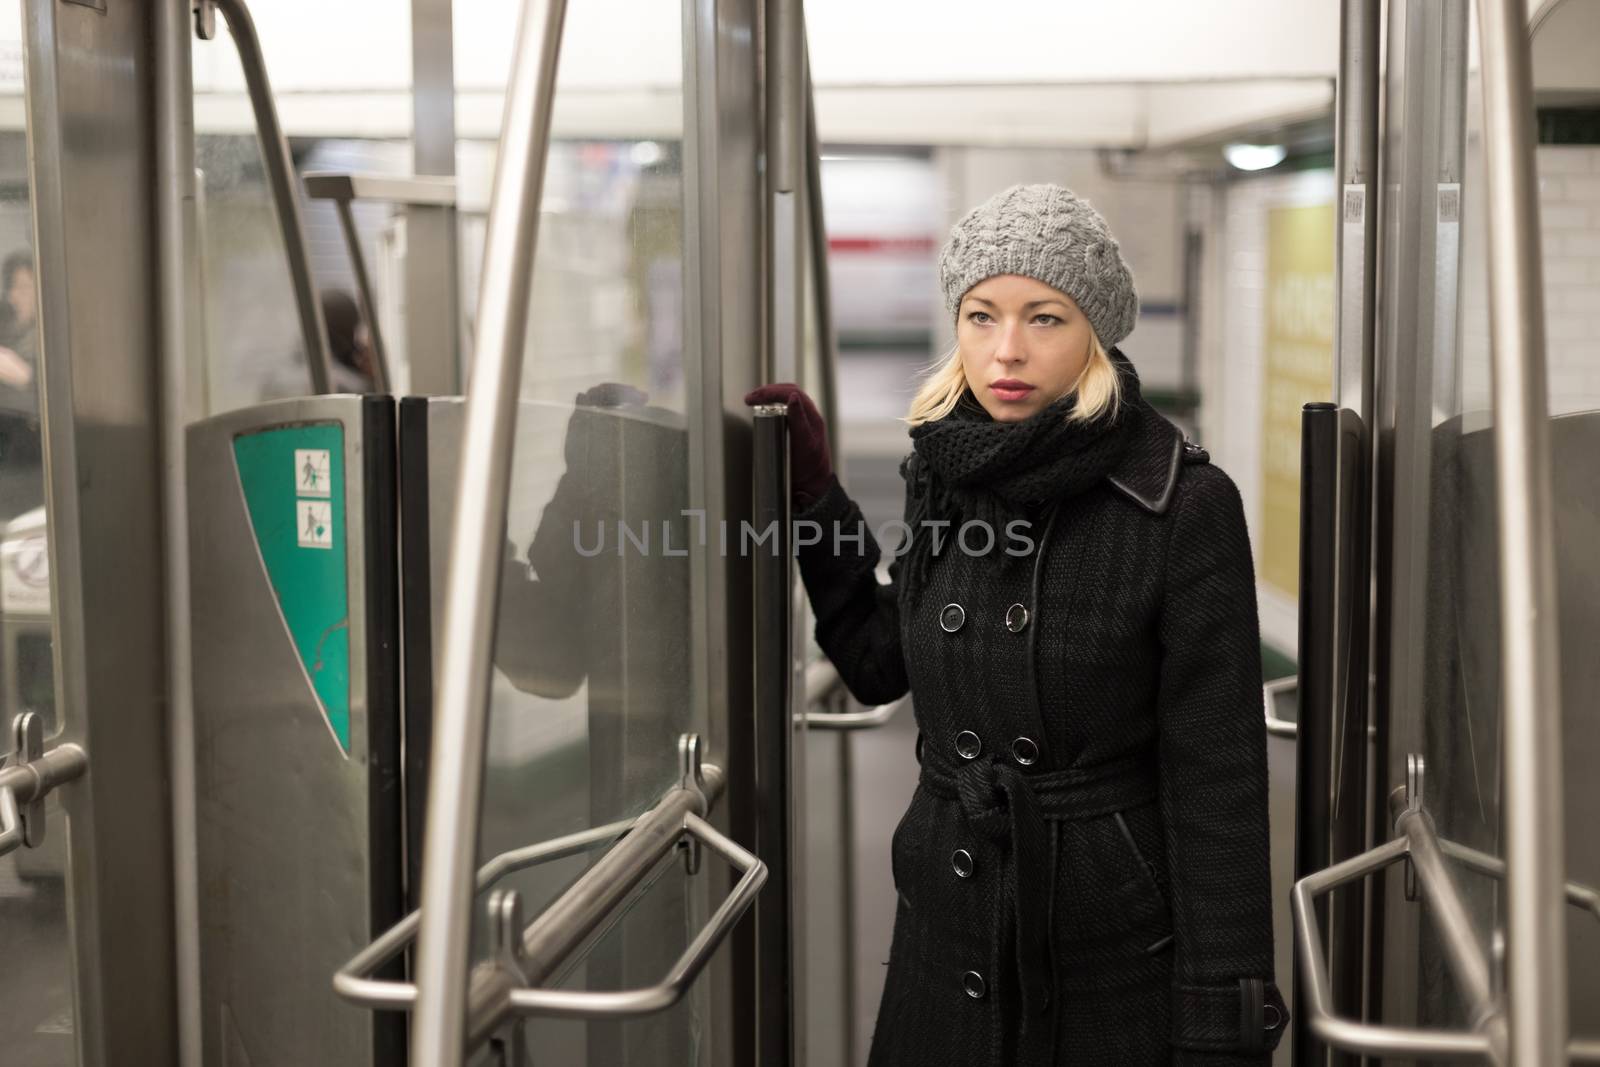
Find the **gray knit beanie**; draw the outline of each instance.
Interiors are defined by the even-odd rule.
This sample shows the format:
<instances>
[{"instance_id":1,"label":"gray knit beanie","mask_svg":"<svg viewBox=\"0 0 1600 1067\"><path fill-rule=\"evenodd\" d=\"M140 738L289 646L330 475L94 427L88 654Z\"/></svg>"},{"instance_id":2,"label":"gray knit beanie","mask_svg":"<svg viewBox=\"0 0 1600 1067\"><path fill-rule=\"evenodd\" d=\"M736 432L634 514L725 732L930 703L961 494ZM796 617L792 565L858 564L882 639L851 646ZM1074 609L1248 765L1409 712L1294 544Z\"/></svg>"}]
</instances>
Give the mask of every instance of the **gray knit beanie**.
<instances>
[{"instance_id":1,"label":"gray knit beanie","mask_svg":"<svg viewBox=\"0 0 1600 1067\"><path fill-rule=\"evenodd\" d=\"M1103 217L1085 200L1058 184L1013 185L968 213L954 226L939 258L940 279L949 313L957 314L962 297L976 284L996 275L1017 274L1036 279L1070 296L1082 310L1106 349L1124 340L1133 330L1140 309L1133 279Z\"/></svg>"}]
</instances>

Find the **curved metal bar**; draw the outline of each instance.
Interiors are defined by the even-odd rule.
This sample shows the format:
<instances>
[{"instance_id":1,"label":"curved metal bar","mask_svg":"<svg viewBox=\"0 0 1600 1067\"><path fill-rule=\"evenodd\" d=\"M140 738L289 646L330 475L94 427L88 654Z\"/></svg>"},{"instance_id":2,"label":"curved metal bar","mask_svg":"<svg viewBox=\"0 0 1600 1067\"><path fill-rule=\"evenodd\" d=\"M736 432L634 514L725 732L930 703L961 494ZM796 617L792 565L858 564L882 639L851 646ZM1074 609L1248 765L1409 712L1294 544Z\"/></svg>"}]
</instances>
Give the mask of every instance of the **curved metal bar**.
<instances>
[{"instance_id":1,"label":"curved metal bar","mask_svg":"<svg viewBox=\"0 0 1600 1067\"><path fill-rule=\"evenodd\" d=\"M275 108L273 95L256 29L244 0L210 0L226 20L241 63L261 145L261 151L284 244L299 315L313 393L322 395L331 391L332 362L321 305L312 274L303 218L298 198L292 157Z\"/></svg>"},{"instance_id":2,"label":"curved metal bar","mask_svg":"<svg viewBox=\"0 0 1600 1067\"><path fill-rule=\"evenodd\" d=\"M807 711L801 712L801 719L807 727L835 730L855 730L879 727L890 721L911 698L909 694L894 701L860 711L849 712ZM844 691L843 681L834 664L828 659L817 659L808 664L805 670L805 703L807 708L828 705Z\"/></svg>"},{"instance_id":3,"label":"curved metal bar","mask_svg":"<svg viewBox=\"0 0 1600 1067\"><path fill-rule=\"evenodd\" d=\"M416 1000L416 986L412 983L366 977L403 952L415 936L420 923L420 910L411 912L348 962L335 973L333 987L336 993L351 1003L371 1008L409 1010ZM568 857L624 835L634 824L634 820L622 820L500 854L480 868L476 877L476 890L481 893L507 875L531 866Z\"/></svg>"},{"instance_id":4,"label":"curved metal bar","mask_svg":"<svg viewBox=\"0 0 1600 1067\"><path fill-rule=\"evenodd\" d=\"M886 704L856 712L804 712L804 722L809 728L846 731L876 728L887 724L909 701L909 695Z\"/></svg>"},{"instance_id":5,"label":"curved metal bar","mask_svg":"<svg viewBox=\"0 0 1600 1067\"><path fill-rule=\"evenodd\" d=\"M1301 1021L1322 1041L1333 1047L1367 1055L1405 1057L1426 1056L1480 1059L1491 1053L1488 1034L1371 1024L1334 1016L1331 1006L1331 981L1313 899L1349 883L1358 881L1410 854L1410 838L1404 835L1296 882L1291 895L1294 926L1302 963L1301 973L1307 1017Z\"/></svg>"},{"instance_id":6,"label":"curved metal bar","mask_svg":"<svg viewBox=\"0 0 1600 1067\"><path fill-rule=\"evenodd\" d=\"M1263 684L1263 698L1265 726L1269 735L1296 739L1298 735L1298 726L1296 722L1283 719L1276 714L1275 705L1275 697L1279 694L1297 689L1298 678L1292 676Z\"/></svg>"},{"instance_id":7,"label":"curved metal bar","mask_svg":"<svg viewBox=\"0 0 1600 1067\"><path fill-rule=\"evenodd\" d=\"M1444 855L1480 873L1496 878L1505 878L1505 862L1499 858L1464 845L1440 838L1439 845ZM1568 881L1564 886L1566 903L1591 914L1600 921L1600 891L1580 883Z\"/></svg>"},{"instance_id":8,"label":"curved metal bar","mask_svg":"<svg viewBox=\"0 0 1600 1067\"><path fill-rule=\"evenodd\" d=\"M516 989L506 999L511 1013L526 1015L550 1015L574 1018L626 1018L665 1010L679 1000L752 903L768 877L766 865L694 813L685 814L682 831L712 849L743 873L738 883L672 967L667 976L655 985L635 990L599 992L552 989Z\"/></svg>"},{"instance_id":9,"label":"curved metal bar","mask_svg":"<svg viewBox=\"0 0 1600 1067\"><path fill-rule=\"evenodd\" d=\"M1426 811L1412 806L1396 819L1397 838L1296 882L1291 897L1295 935L1302 962L1300 978L1307 1015L1303 1023L1326 1044L1350 1052L1378 1056L1475 1059L1497 1064L1517 1062L1509 1056L1506 1020L1501 1003L1492 994L1487 957L1474 936L1455 884L1443 862L1447 856L1489 876L1502 876L1505 865L1496 858L1438 837ZM1414 863L1416 879L1441 942L1452 977L1467 997L1477 1029L1466 1032L1369 1024L1336 1016L1331 1009L1330 979L1314 902L1317 897L1365 877L1407 856ZM1600 1062L1600 1040L1581 1039L1565 1042L1566 1059L1572 1062ZM1568 882L1565 899L1573 905L1594 912L1597 906L1595 890Z\"/></svg>"},{"instance_id":10,"label":"curved metal bar","mask_svg":"<svg viewBox=\"0 0 1600 1067\"><path fill-rule=\"evenodd\" d=\"M1479 0L1487 218L1498 555L1504 798L1503 823L1507 870L1506 981L1510 1059L1517 1064L1555 1064L1567 1053L1568 1018L1567 955L1561 902L1565 869L1562 764L1562 704L1557 617L1550 440L1531 51L1525 0Z\"/></svg>"},{"instance_id":11,"label":"curved metal bar","mask_svg":"<svg viewBox=\"0 0 1600 1067\"><path fill-rule=\"evenodd\" d=\"M410 1055L414 1064L451 1067L462 1060L472 915L474 854L480 821L499 562L503 545L527 318L565 0L527 0L523 7L506 99L484 255L472 375L467 395L443 605L434 737L425 823L416 971L419 994L411 1032Z\"/></svg>"}]
</instances>

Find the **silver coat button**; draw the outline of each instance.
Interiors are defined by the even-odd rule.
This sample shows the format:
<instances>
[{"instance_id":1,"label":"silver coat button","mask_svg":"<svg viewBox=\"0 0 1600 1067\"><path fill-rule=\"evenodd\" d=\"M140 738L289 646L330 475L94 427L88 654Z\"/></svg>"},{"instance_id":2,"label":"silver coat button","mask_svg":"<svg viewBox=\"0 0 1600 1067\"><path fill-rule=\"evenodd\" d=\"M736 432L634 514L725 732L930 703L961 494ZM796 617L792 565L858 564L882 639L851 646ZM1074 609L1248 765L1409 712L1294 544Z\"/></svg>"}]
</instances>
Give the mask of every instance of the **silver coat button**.
<instances>
[{"instance_id":1,"label":"silver coat button","mask_svg":"<svg viewBox=\"0 0 1600 1067\"><path fill-rule=\"evenodd\" d=\"M970 852L964 849L956 849L952 855L952 866L957 876L964 879L969 878L973 875L975 868L975 862Z\"/></svg>"},{"instance_id":2,"label":"silver coat button","mask_svg":"<svg viewBox=\"0 0 1600 1067\"><path fill-rule=\"evenodd\" d=\"M1029 766L1035 763L1038 757L1038 749L1036 743L1026 736L1016 738L1012 744L1012 754L1017 763L1025 766Z\"/></svg>"},{"instance_id":3,"label":"silver coat button","mask_svg":"<svg viewBox=\"0 0 1600 1067\"><path fill-rule=\"evenodd\" d=\"M986 985L982 976L977 971L968 971L963 976L963 986L967 994L974 999L982 999L986 992Z\"/></svg>"},{"instance_id":4,"label":"silver coat button","mask_svg":"<svg viewBox=\"0 0 1600 1067\"><path fill-rule=\"evenodd\" d=\"M965 621L965 610L959 603L950 603L943 608L940 614L940 625L946 632L953 633L961 629Z\"/></svg>"},{"instance_id":5,"label":"silver coat button","mask_svg":"<svg viewBox=\"0 0 1600 1067\"><path fill-rule=\"evenodd\" d=\"M1026 627L1029 620L1029 611L1022 603L1015 603L1006 610L1005 623L1008 630L1013 633L1021 633Z\"/></svg>"},{"instance_id":6,"label":"silver coat button","mask_svg":"<svg viewBox=\"0 0 1600 1067\"><path fill-rule=\"evenodd\" d=\"M982 746L981 741L977 734L969 730L963 730L956 736L955 745L958 754L965 759L974 759L980 754Z\"/></svg>"}]
</instances>

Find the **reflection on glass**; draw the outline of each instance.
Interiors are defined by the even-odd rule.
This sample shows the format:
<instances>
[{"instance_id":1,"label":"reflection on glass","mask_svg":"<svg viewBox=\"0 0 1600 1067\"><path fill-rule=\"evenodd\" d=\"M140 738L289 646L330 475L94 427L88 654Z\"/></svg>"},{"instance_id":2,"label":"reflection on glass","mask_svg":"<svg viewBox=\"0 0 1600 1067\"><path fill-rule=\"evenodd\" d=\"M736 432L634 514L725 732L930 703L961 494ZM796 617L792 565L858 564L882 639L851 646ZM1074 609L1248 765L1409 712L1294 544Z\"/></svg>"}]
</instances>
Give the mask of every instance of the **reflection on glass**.
<instances>
[{"instance_id":1,"label":"reflection on glass","mask_svg":"<svg viewBox=\"0 0 1600 1067\"><path fill-rule=\"evenodd\" d=\"M20 5L14 0L0 1L0 728L0 753L10 753L13 717L28 709L44 716L46 736L56 732L48 549L39 398L39 305L27 163ZM56 799L47 801L47 837L40 848L16 850L0 860L0 1061L43 1067L65 1067L76 1062L64 859L66 826Z\"/></svg>"},{"instance_id":2,"label":"reflection on glass","mask_svg":"<svg viewBox=\"0 0 1600 1067\"><path fill-rule=\"evenodd\" d=\"M690 545L715 552L717 533L689 514L685 365L684 202L680 11L664 8L620 21L573 7L563 40L532 285L501 591L480 857L642 813L678 782L678 737L705 724L691 682ZM694 932L685 913L704 899L706 877L685 878L680 863L638 900L566 981L588 989L624 989L660 981ZM671 1012L639 1021L579 1023L537 1019L525 1026L533 1061L638 1067L690 1065L698 1060L698 990ZM457 167L466 353L471 353L495 143L474 119L495 73L458 70L462 130ZM522 891L526 915L535 915L599 854L528 870L505 883ZM457 21L458 41L488 33L485 17ZM638 93L593 88L619 81L647 83ZM513 11L506 7L503 34L510 36Z\"/></svg>"}]
</instances>

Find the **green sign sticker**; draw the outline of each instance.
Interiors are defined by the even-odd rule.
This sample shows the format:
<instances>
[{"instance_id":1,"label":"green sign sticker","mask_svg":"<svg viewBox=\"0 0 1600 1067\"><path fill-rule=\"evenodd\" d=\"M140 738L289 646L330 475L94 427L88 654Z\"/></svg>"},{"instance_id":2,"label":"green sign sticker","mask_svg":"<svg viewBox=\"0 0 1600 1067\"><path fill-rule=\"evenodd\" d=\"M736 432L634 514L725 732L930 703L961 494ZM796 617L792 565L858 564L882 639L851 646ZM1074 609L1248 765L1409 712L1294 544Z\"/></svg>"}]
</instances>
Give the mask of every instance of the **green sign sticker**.
<instances>
[{"instance_id":1,"label":"green sign sticker","mask_svg":"<svg viewBox=\"0 0 1600 1067\"><path fill-rule=\"evenodd\" d=\"M257 545L282 616L330 729L347 755L350 748L350 691L343 425L336 422L283 427L241 435L234 439L235 462Z\"/></svg>"}]
</instances>

